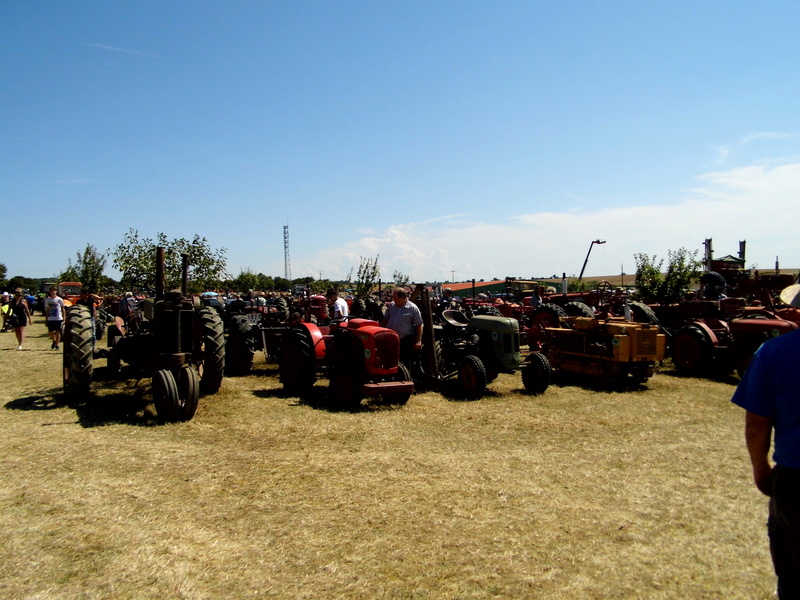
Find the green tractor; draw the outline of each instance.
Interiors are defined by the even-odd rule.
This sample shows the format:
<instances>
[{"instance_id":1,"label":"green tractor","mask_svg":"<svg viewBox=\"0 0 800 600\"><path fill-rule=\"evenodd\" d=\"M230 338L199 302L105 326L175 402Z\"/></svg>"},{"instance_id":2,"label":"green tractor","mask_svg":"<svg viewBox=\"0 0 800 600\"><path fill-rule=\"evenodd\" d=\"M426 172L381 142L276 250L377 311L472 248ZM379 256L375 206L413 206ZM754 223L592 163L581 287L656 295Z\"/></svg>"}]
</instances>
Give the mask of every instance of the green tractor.
<instances>
[{"instance_id":1,"label":"green tractor","mask_svg":"<svg viewBox=\"0 0 800 600\"><path fill-rule=\"evenodd\" d=\"M203 306L186 292L188 256L183 254L183 283L181 291L164 292L164 248L158 247L156 258L156 284L155 297L145 299L127 322L118 316L108 329L107 348L97 348L89 308L81 305L69 306L63 343L63 383L65 392L72 401L86 401L90 396L94 372L93 363L95 358L106 358L108 372L114 376L120 372L123 363L139 372L151 374L153 401L159 419L164 422L187 421L194 417L201 394L213 394L220 388L225 366L225 344L222 320L213 308Z\"/></svg>"}]
</instances>

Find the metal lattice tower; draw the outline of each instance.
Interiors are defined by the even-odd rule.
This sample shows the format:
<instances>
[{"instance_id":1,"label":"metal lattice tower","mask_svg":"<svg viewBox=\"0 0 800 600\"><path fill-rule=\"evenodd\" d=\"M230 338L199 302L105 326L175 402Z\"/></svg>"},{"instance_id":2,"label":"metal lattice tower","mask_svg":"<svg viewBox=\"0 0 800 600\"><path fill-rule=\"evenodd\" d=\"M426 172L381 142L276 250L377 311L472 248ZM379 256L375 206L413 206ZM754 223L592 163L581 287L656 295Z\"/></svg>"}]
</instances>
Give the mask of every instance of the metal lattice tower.
<instances>
[{"instance_id":1,"label":"metal lattice tower","mask_svg":"<svg viewBox=\"0 0 800 600\"><path fill-rule=\"evenodd\" d=\"M284 251L285 273L285 278L291 282L291 270L289 248L289 228L287 224L284 228Z\"/></svg>"}]
</instances>

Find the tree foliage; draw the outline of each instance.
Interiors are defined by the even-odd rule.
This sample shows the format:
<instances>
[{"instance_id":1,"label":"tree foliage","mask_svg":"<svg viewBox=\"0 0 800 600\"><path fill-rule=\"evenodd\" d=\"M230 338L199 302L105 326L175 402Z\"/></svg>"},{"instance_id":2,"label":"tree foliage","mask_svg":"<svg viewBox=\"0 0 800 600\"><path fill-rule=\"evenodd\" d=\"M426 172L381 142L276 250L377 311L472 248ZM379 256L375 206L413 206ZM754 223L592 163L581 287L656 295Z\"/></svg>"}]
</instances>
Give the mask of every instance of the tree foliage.
<instances>
[{"instance_id":1,"label":"tree foliage","mask_svg":"<svg viewBox=\"0 0 800 600\"><path fill-rule=\"evenodd\" d=\"M140 238L137 230L131 228L125 236L124 241L111 251L114 267L123 273L122 283L125 287L155 290L156 248L162 245L165 249L165 284L167 289L180 288L182 275L182 253L188 254L189 260L188 288L190 292L195 293L218 288L226 278L226 248L212 249L205 238L195 235L191 241L181 237L170 241L164 233L158 233L155 241L149 238Z\"/></svg>"},{"instance_id":2,"label":"tree foliage","mask_svg":"<svg viewBox=\"0 0 800 600\"><path fill-rule=\"evenodd\" d=\"M373 259L360 257L360 263L355 281L351 281L352 272L348 275L347 282L353 289L355 297L360 298L367 298L371 293L374 287L380 279L379 255Z\"/></svg>"},{"instance_id":3,"label":"tree foliage","mask_svg":"<svg viewBox=\"0 0 800 600\"><path fill-rule=\"evenodd\" d=\"M567 288L568 286L568 292L585 292L595 290L599 287L600 281L596 280L580 280L576 278L573 278L568 281Z\"/></svg>"},{"instance_id":4,"label":"tree foliage","mask_svg":"<svg viewBox=\"0 0 800 600\"><path fill-rule=\"evenodd\" d=\"M393 273L393 281L395 286L400 287L408 287L410 283L410 277L404 273L400 271L395 270Z\"/></svg>"},{"instance_id":5,"label":"tree foliage","mask_svg":"<svg viewBox=\"0 0 800 600\"><path fill-rule=\"evenodd\" d=\"M107 284L107 279L103 275L107 262L106 254L100 253L92 244L88 244L83 252L76 253L75 264L69 258L67 268L59 277L60 281L79 281L85 289L91 293L99 293L103 287Z\"/></svg>"},{"instance_id":6,"label":"tree foliage","mask_svg":"<svg viewBox=\"0 0 800 600\"><path fill-rule=\"evenodd\" d=\"M684 248L674 251L668 251L668 264L666 272L662 271L664 260L658 260L656 255L650 256L643 253L638 253L634 255L637 268L635 282L640 297L653 300L661 304L674 303L680 301L691 288L692 284L698 281L702 264L697 258L697 251L691 252Z\"/></svg>"}]
</instances>

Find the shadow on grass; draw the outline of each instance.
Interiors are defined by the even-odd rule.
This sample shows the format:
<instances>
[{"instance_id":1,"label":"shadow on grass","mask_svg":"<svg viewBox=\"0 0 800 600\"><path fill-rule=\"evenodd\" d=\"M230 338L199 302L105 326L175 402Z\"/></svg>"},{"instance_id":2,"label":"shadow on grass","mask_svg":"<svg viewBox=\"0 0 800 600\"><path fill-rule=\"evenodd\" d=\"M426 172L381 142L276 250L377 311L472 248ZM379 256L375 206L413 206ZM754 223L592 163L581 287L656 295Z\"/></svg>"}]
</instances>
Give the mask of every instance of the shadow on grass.
<instances>
[{"instance_id":1,"label":"shadow on grass","mask_svg":"<svg viewBox=\"0 0 800 600\"><path fill-rule=\"evenodd\" d=\"M6 403L5 408L9 410L38 411L52 410L66 407L75 410L77 417L77 423L84 427L89 428L115 424L124 424L142 426L151 426L161 424L150 408L151 402L145 395L145 390L137 380L118 381L107 381L104 376L103 369L96 369L97 377L93 380L91 396L84 400L76 400L67 396L61 388L44 389L41 393L13 400Z\"/></svg>"},{"instance_id":2,"label":"shadow on grass","mask_svg":"<svg viewBox=\"0 0 800 600\"><path fill-rule=\"evenodd\" d=\"M364 398L360 404L354 407L338 407L331 399L326 386L315 386L301 397L281 389L254 390L253 395L259 398L289 400L289 405L298 406L306 406L315 410L325 411L331 413L370 413L390 411L402 408L402 404L388 402L380 397L371 398L371 397Z\"/></svg>"}]
</instances>

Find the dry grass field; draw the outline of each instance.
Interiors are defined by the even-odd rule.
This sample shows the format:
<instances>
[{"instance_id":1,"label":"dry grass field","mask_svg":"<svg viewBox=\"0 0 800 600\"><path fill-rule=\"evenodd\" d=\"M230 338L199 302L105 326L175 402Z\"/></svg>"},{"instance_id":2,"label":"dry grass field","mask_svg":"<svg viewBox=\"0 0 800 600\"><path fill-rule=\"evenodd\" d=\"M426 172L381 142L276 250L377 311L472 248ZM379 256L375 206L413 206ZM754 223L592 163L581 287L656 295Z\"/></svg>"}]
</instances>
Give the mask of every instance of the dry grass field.
<instances>
[{"instance_id":1,"label":"dry grass field","mask_svg":"<svg viewBox=\"0 0 800 600\"><path fill-rule=\"evenodd\" d=\"M766 502L753 487L742 437L743 414L728 402L734 383L677 378L666 367L641 390L613 394L565 384L533 399L523 394L518 377L501 376L484 399L470 403L436 393L417 394L401 409L371 403L356 413L330 412L320 403L302 403L281 393L273 367L257 361L255 374L225 381L218 395L202 398L196 417L188 423L160 425L151 416L148 379L97 383L96 399L89 405L65 406L60 391L60 354L51 350L39 315L23 351L17 351L13 333L0 333L0 472L0 523L4 540L0 548L0 598L225 598L484 599L489 598L596 599L771 599L774 587L765 531Z\"/></svg>"}]
</instances>

